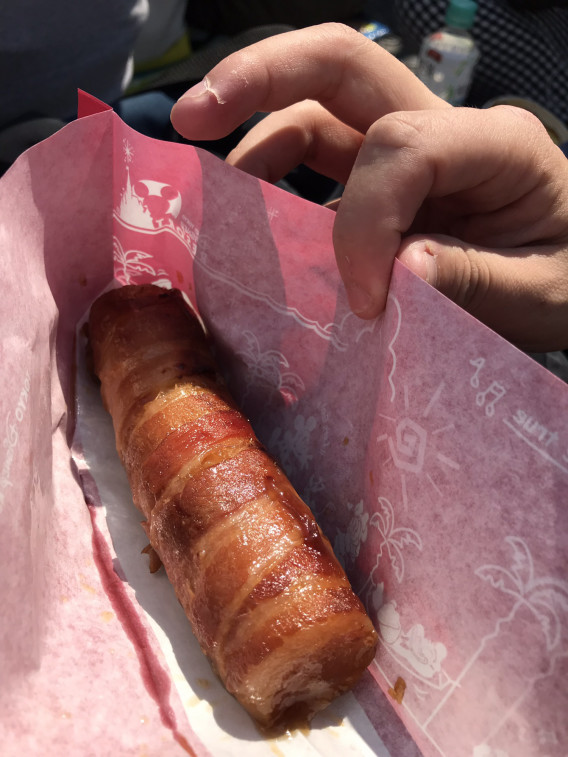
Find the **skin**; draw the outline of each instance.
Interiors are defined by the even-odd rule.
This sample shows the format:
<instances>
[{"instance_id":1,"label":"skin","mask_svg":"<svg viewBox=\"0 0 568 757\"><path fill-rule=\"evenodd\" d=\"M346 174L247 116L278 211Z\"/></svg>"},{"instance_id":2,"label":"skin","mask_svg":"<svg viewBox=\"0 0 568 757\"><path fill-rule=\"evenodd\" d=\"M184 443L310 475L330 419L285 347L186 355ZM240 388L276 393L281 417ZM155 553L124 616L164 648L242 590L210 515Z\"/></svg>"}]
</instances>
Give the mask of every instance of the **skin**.
<instances>
[{"instance_id":1,"label":"skin","mask_svg":"<svg viewBox=\"0 0 568 757\"><path fill-rule=\"evenodd\" d=\"M361 34L339 24L327 24L272 37L227 57L175 104L171 123L183 136L193 140L222 138L257 111L271 113L253 129L227 158L228 162L267 181L276 182L301 162L345 185L345 191L337 207L333 239L337 262L353 311L363 318L374 318L384 310L394 258L398 257L407 267L499 333L523 348L539 351L568 348L568 161L536 118L524 110L505 106L484 110L451 107L428 91L404 65Z\"/></svg>"}]
</instances>

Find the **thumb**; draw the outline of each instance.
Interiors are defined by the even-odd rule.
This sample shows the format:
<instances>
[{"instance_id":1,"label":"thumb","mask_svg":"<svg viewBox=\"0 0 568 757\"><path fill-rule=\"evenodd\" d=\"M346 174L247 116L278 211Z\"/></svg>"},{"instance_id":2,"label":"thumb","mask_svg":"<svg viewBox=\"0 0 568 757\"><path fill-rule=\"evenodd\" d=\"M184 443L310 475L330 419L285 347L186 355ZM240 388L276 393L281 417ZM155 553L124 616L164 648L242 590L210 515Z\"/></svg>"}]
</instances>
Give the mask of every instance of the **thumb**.
<instances>
[{"instance_id":1,"label":"thumb","mask_svg":"<svg viewBox=\"0 0 568 757\"><path fill-rule=\"evenodd\" d=\"M397 256L404 265L485 324L521 348L533 351L568 349L568 245L545 245L522 248L496 249L470 245L462 240L440 235L428 237L409 237L403 241Z\"/></svg>"}]
</instances>

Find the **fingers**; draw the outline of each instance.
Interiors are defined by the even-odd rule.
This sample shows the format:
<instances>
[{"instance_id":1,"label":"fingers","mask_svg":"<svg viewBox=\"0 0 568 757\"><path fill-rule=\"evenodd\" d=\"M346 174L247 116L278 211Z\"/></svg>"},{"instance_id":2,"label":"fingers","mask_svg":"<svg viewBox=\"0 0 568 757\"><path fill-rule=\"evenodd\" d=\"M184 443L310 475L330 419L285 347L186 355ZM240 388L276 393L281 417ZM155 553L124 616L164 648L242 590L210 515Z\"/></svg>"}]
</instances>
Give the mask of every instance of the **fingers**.
<instances>
[{"instance_id":1,"label":"fingers","mask_svg":"<svg viewBox=\"0 0 568 757\"><path fill-rule=\"evenodd\" d=\"M255 113L276 111L306 99L317 100L339 119L361 133L365 132L372 123L389 111L428 108L448 108L447 104L435 96L398 60L358 32L340 24L324 24L268 38L233 54L214 67L204 80L186 93L172 109L172 124L187 139L217 139L228 134Z\"/></svg>"},{"instance_id":2,"label":"fingers","mask_svg":"<svg viewBox=\"0 0 568 757\"><path fill-rule=\"evenodd\" d=\"M362 134L342 123L321 106L313 101L305 101L267 116L248 133L228 156L227 161L248 173L273 183L281 179L297 166L303 164L324 175L342 184L346 182L363 139Z\"/></svg>"},{"instance_id":3,"label":"fingers","mask_svg":"<svg viewBox=\"0 0 568 757\"><path fill-rule=\"evenodd\" d=\"M446 111L427 111L389 114L375 123L367 133L346 186L334 225L334 243L337 261L353 311L365 318L375 317L384 309L393 261L403 237L409 230L427 232L434 230L449 233L473 243L511 247L545 240L552 227L558 239L566 232L566 187L568 183L568 166L540 126L532 128L509 109L476 110L456 108Z\"/></svg>"},{"instance_id":4,"label":"fingers","mask_svg":"<svg viewBox=\"0 0 568 757\"><path fill-rule=\"evenodd\" d=\"M568 349L568 244L498 250L469 245L457 239L441 236L425 238L410 238L404 242L398 255L401 262L488 326L523 349L540 352Z\"/></svg>"}]
</instances>

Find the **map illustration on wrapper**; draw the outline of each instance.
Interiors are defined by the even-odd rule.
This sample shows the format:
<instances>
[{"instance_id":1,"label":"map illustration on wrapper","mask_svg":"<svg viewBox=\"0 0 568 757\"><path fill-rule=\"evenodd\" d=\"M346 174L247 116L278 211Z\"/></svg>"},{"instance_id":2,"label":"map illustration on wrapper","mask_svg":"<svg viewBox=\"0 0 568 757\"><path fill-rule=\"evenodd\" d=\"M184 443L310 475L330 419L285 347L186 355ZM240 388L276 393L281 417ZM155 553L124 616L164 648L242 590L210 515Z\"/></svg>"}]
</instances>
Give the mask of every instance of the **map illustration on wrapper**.
<instances>
[{"instance_id":1,"label":"map illustration on wrapper","mask_svg":"<svg viewBox=\"0 0 568 757\"><path fill-rule=\"evenodd\" d=\"M13 568L5 573L8 618L11 597L34 596L21 623L1 626L6 648L12 649L3 706L15 757L40 726L47 754L55 743L72 755L97 740L108 753L183 755L184 744L199 757L234 753L304 755L357 753L369 757L565 757L568 749L568 509L565 505L568 480L568 390L557 379L396 263L385 316L369 324L351 314L335 265L331 238L333 214L247 175L192 147L155 141L131 131L111 110L80 119L25 156L0 182L9 276L26 262L26 288L18 279L0 304L7 323L25 299L29 311L0 348L7 377L0 408L4 442L0 450L0 552ZM77 433L72 452L84 486L82 492L72 472L64 422L73 399L74 341L90 303L108 286L145 283L181 289L199 313L211 335L230 388L262 441L312 509L373 620L379 636L378 654L361 684L317 720L309 734L295 733L286 741L263 740L212 675L162 574L148 575L144 535L117 460L112 435L95 387L80 372ZM84 720L90 699L97 702L98 720ZM116 581L116 595L105 590L105 579ZM106 558L96 567L93 543ZM20 229L26 228L24 256ZM403 692L398 702L388 691Z\"/></svg>"}]
</instances>

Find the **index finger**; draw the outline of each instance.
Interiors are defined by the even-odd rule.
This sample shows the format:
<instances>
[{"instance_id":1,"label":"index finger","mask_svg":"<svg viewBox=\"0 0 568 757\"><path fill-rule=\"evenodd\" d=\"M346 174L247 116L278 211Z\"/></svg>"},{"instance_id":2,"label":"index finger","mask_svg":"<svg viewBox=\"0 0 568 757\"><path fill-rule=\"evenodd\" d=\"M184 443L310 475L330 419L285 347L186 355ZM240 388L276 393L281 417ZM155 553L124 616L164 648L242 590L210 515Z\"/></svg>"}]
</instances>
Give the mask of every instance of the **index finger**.
<instances>
[{"instance_id":1,"label":"index finger","mask_svg":"<svg viewBox=\"0 0 568 757\"><path fill-rule=\"evenodd\" d=\"M342 24L330 23L273 36L230 55L213 68L203 81L191 88L174 106L171 118L175 129L188 139L217 139L227 135L256 112L272 112L307 99L316 100L343 122L363 133L381 116L392 111L450 107L433 94L397 59L360 33Z\"/></svg>"}]
</instances>

